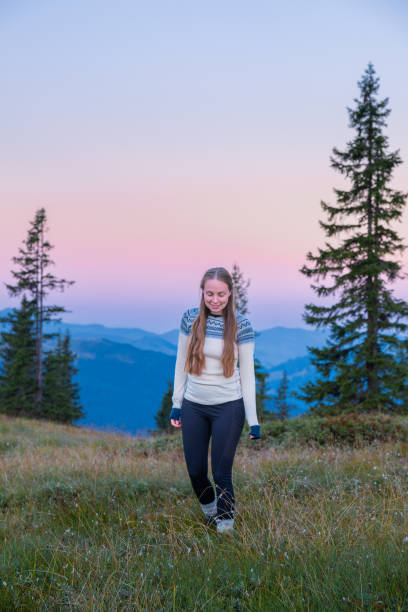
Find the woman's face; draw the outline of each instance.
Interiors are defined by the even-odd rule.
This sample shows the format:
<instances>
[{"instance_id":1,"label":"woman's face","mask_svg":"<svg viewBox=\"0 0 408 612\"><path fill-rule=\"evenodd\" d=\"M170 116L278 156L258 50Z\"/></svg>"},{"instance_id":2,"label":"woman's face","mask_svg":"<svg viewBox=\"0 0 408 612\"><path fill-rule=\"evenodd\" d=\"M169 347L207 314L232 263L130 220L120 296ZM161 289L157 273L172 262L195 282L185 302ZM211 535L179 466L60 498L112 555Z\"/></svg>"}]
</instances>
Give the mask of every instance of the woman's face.
<instances>
[{"instance_id":1,"label":"woman's face","mask_svg":"<svg viewBox=\"0 0 408 612\"><path fill-rule=\"evenodd\" d=\"M226 283L217 279L209 279L205 281L203 293L205 303L212 314L221 314L228 302L231 292Z\"/></svg>"}]
</instances>

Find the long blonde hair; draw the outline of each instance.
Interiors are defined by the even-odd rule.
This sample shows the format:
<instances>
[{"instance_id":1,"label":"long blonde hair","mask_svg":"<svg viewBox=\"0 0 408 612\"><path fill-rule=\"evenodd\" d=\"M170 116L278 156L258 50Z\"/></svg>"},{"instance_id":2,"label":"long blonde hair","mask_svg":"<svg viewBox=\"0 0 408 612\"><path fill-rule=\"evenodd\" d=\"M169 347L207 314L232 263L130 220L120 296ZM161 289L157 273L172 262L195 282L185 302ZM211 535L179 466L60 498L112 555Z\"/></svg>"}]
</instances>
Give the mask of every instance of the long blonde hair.
<instances>
[{"instance_id":1,"label":"long blonde hair","mask_svg":"<svg viewBox=\"0 0 408 612\"><path fill-rule=\"evenodd\" d=\"M205 365L205 357L203 353L203 348L205 340L207 321L210 311L205 304L204 297L204 290L205 282L210 279L216 279L226 283L231 293L227 304L223 310L224 325L223 336L223 351L221 360L224 376L228 378L233 375L235 359L234 342L236 342L237 326L234 303L233 282L230 274L224 267L214 267L206 271L201 280L200 287L202 291L199 311L198 315L192 325L191 332L191 338L188 347L184 371L191 374L200 375Z\"/></svg>"}]
</instances>

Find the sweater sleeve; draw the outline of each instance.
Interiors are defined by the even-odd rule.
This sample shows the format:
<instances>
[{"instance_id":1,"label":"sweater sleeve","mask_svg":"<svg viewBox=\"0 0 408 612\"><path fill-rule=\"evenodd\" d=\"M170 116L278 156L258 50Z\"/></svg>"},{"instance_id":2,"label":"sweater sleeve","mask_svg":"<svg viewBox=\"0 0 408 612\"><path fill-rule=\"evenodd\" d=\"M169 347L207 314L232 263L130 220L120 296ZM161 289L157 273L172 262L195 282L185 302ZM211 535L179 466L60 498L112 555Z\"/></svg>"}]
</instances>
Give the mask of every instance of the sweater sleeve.
<instances>
[{"instance_id":1,"label":"sweater sleeve","mask_svg":"<svg viewBox=\"0 0 408 612\"><path fill-rule=\"evenodd\" d=\"M190 338L186 324L186 316L183 315L179 331L177 353L174 380L174 390L172 398L172 406L175 408L180 408L183 399L187 377L187 373L184 370L188 346Z\"/></svg>"},{"instance_id":2,"label":"sweater sleeve","mask_svg":"<svg viewBox=\"0 0 408 612\"><path fill-rule=\"evenodd\" d=\"M245 409L247 423L250 427L253 425L259 425L257 416L256 405L256 394L255 371L254 359L255 341L255 333L249 320L245 317L241 317L238 324L237 342L238 346L239 365L241 384L241 388Z\"/></svg>"},{"instance_id":3,"label":"sweater sleeve","mask_svg":"<svg viewBox=\"0 0 408 612\"><path fill-rule=\"evenodd\" d=\"M256 407L256 392L255 379L254 356L254 352L255 342L247 342L238 345L239 355L239 364L242 394L244 402L246 417L247 422L249 426L258 425L258 421Z\"/></svg>"}]
</instances>

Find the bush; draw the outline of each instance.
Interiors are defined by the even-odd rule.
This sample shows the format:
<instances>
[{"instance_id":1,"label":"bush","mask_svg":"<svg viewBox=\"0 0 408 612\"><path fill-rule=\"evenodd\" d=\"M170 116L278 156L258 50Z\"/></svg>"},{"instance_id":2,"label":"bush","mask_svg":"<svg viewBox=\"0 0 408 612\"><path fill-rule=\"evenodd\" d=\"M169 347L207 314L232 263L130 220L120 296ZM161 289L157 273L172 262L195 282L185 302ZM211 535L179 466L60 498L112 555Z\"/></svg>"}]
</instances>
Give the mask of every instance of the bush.
<instances>
[{"instance_id":1,"label":"bush","mask_svg":"<svg viewBox=\"0 0 408 612\"><path fill-rule=\"evenodd\" d=\"M264 439L287 445L300 444L343 444L356 446L377 441L403 441L408 440L408 419L377 413L366 414L354 413L346 413L338 416L317 417L306 415L278 422L266 423L262 425L262 434Z\"/></svg>"}]
</instances>

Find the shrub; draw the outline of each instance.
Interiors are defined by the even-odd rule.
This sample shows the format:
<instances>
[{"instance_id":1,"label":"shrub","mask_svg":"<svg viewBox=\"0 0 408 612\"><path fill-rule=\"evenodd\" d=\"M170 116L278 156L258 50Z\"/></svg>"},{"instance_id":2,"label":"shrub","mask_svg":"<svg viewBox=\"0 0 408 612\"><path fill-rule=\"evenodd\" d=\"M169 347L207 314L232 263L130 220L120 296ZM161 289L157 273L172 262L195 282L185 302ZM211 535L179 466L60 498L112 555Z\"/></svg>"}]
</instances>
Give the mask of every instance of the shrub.
<instances>
[{"instance_id":1,"label":"shrub","mask_svg":"<svg viewBox=\"0 0 408 612\"><path fill-rule=\"evenodd\" d=\"M376 441L403 441L408 440L408 420L403 418L379 413L362 414L358 413L345 413L340 415L323 417L318 417L306 415L279 422L266 423L262 425L262 433L264 439L287 445L300 444L315 444L319 445L330 444L343 444L355 446Z\"/></svg>"}]
</instances>

